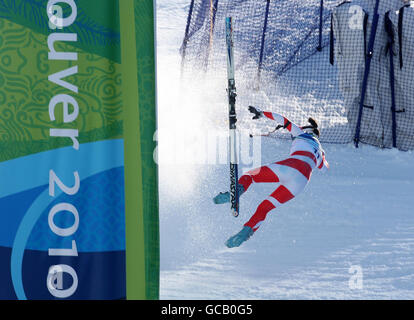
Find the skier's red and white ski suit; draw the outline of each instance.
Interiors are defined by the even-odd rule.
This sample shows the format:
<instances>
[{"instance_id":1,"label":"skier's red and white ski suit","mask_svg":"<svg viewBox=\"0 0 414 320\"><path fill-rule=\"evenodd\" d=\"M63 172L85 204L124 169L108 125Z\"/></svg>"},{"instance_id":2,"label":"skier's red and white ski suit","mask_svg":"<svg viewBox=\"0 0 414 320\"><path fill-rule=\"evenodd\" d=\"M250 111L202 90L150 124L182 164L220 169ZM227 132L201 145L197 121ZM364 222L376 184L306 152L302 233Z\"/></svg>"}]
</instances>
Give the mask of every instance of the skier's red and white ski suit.
<instances>
[{"instance_id":1,"label":"skier's red and white ski suit","mask_svg":"<svg viewBox=\"0 0 414 320\"><path fill-rule=\"evenodd\" d=\"M312 174L312 170L316 168L321 169L325 166L329 169L329 165L325 158L325 153L319 142L316 138L311 139L300 127L293 123L283 116L276 113L268 112L263 112L264 116L275 121L280 124L285 126L287 130L291 133L294 139L292 145L289 158L250 171L243 175L239 180L239 184L243 185L246 192L252 183L280 183L275 191L265 200L259 205L256 211L250 219L245 225L251 227L255 232L266 218L267 213L292 199L304 190Z\"/></svg>"}]
</instances>

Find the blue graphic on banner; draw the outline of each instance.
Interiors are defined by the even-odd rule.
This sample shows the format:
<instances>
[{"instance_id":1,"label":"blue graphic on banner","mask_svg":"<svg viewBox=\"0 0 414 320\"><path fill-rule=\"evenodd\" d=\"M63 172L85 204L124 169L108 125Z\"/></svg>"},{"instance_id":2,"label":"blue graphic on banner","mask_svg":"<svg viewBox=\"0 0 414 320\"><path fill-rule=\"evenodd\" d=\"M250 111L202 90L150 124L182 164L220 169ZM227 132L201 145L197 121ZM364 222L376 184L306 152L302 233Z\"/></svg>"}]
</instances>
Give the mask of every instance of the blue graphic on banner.
<instances>
[{"instance_id":1,"label":"blue graphic on banner","mask_svg":"<svg viewBox=\"0 0 414 320\"><path fill-rule=\"evenodd\" d=\"M13 182L8 186L0 184L0 282L2 286L0 293L0 299L49 299L54 298L48 290L46 283L49 266L67 263L75 269L79 279L90 279L86 281L80 281L77 289L70 299L117 299L125 297L125 279L116 284L112 284L111 274L116 274L121 277L125 277L125 242L123 140L108 140L81 145L80 149L75 151L70 147L53 150L5 162L0 164L0 175L4 180ZM70 203L79 212L79 225L75 234L71 237L58 236L50 230L49 212L55 205L61 203ZM79 191L73 195L67 195L55 184L54 197L49 194L49 170L54 170L57 177L67 186L74 186L74 172L78 172L81 182ZM63 229L73 225L75 216L63 210L55 215L53 219L54 225ZM77 256L49 256L49 249L71 248L75 239ZM62 278L61 281L70 288L72 279ZM97 282L93 289L90 285L96 276ZM7 272L3 271L6 267L11 269ZM101 279L108 279L107 283Z\"/></svg>"},{"instance_id":2,"label":"blue graphic on banner","mask_svg":"<svg viewBox=\"0 0 414 320\"><path fill-rule=\"evenodd\" d=\"M16 232L23 217L33 202L47 187L46 185L38 187L22 192L11 195L0 199L0 246L5 247L12 247Z\"/></svg>"},{"instance_id":3,"label":"blue graphic on banner","mask_svg":"<svg viewBox=\"0 0 414 320\"><path fill-rule=\"evenodd\" d=\"M76 243L79 252L93 252L125 250L125 242L124 191L124 172L123 167L109 170L86 179L81 182L82 188L81 192L74 196L70 196L63 194L51 203L42 214L34 228L27 243L26 249L40 250L47 251L52 243L58 247L70 247L71 239L62 238L53 233L48 226L48 214L50 210L54 205L59 203L70 202L77 208L82 219L80 223L79 229L76 234ZM73 223L74 217L63 213L55 216L54 220L55 224L62 228L70 227Z\"/></svg>"}]
</instances>

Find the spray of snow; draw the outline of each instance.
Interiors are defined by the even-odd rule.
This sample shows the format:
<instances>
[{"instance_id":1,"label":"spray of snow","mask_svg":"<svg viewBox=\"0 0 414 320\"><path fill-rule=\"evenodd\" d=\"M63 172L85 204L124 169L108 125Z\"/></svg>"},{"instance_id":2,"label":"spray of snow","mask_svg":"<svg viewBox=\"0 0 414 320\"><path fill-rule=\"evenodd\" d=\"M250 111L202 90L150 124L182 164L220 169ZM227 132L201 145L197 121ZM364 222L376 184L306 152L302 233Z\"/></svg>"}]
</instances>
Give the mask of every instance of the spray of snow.
<instances>
[{"instance_id":1,"label":"spray of snow","mask_svg":"<svg viewBox=\"0 0 414 320\"><path fill-rule=\"evenodd\" d=\"M158 1L158 128L160 179L161 276L161 299L376 299L380 298L414 299L414 220L413 209L414 171L413 153L394 150L380 150L366 145L357 150L351 145L324 145L332 169L324 173L314 173L312 180L303 194L276 210L272 211L258 232L240 248L228 249L223 245L226 239L238 231L263 199L276 188L273 184L253 185L241 200L241 216L236 219L231 216L228 205L216 206L211 199L216 193L228 189L228 164L208 163L209 152L206 132L227 134L226 78L221 83L215 74L201 79L181 79L179 48L182 41L189 1L185 0ZM261 161L265 163L277 161L286 156L290 141L264 138L261 147ZM353 270L362 270L362 286L352 286ZM241 112L239 126L249 129L250 123L245 112Z\"/></svg>"}]
</instances>

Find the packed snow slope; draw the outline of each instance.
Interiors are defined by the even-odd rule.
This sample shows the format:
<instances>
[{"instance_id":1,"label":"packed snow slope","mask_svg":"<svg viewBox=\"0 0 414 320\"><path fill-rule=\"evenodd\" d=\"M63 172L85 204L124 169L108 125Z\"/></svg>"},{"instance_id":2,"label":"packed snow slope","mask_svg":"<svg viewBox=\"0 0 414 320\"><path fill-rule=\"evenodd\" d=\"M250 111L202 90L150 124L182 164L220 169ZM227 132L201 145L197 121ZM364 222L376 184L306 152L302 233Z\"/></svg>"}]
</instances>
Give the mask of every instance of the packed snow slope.
<instances>
[{"instance_id":1,"label":"packed snow slope","mask_svg":"<svg viewBox=\"0 0 414 320\"><path fill-rule=\"evenodd\" d=\"M158 131L161 249L161 299L414 299L414 153L380 149L363 145L357 150L351 145L324 145L331 170L324 172L315 172L304 193L276 210L270 212L266 220L253 237L239 248L227 249L224 244L227 238L239 231L257 207L277 186L273 184L254 184L241 199L241 215L237 218L232 217L228 205L213 205L212 196L229 188L229 172L226 160L215 156L210 142L223 140L227 133L226 79L181 79L179 48L183 37L189 0L163 0L157 2L158 95ZM258 163L264 164L280 160L287 156L290 145L289 140L262 138L259 145L249 146L253 159L242 164L241 171L249 169ZM250 121L245 112L246 106L238 105L241 114L240 129L248 128ZM357 276L352 270L359 270Z\"/></svg>"}]
</instances>

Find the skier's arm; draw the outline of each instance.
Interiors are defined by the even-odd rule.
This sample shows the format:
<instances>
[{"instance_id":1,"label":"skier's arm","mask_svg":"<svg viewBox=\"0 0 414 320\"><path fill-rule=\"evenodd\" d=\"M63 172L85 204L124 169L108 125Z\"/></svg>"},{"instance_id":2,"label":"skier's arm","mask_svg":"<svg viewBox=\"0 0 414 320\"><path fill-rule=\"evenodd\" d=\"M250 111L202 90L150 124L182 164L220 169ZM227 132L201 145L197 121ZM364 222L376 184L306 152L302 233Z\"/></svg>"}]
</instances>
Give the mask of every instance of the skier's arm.
<instances>
[{"instance_id":1,"label":"skier's arm","mask_svg":"<svg viewBox=\"0 0 414 320\"><path fill-rule=\"evenodd\" d=\"M285 117L277 113L264 111L263 114L266 118L270 119L275 121L281 125L283 125L283 128L287 129L293 136L297 136L304 133L304 131L297 125Z\"/></svg>"},{"instance_id":2,"label":"skier's arm","mask_svg":"<svg viewBox=\"0 0 414 320\"><path fill-rule=\"evenodd\" d=\"M304 131L297 125L285 117L277 113L272 112L262 111L260 109L250 106L249 105L249 110L250 112L255 114L255 118L254 116L253 119L258 119L263 116L267 118L277 122L282 127L286 129L295 137L299 135L304 133Z\"/></svg>"},{"instance_id":3,"label":"skier's arm","mask_svg":"<svg viewBox=\"0 0 414 320\"><path fill-rule=\"evenodd\" d=\"M329 169L329 165L328 161L327 161L325 156L325 152L322 152L322 160L318 168L318 169L322 170L325 166L328 170Z\"/></svg>"}]
</instances>

